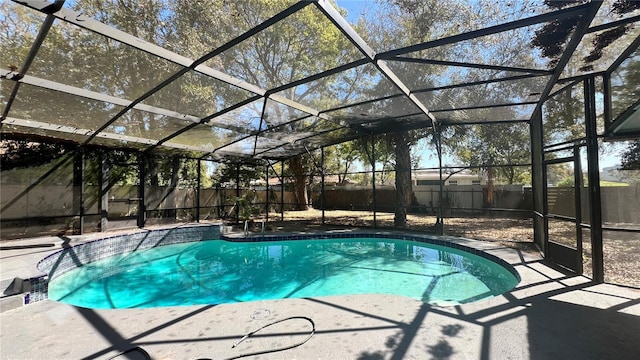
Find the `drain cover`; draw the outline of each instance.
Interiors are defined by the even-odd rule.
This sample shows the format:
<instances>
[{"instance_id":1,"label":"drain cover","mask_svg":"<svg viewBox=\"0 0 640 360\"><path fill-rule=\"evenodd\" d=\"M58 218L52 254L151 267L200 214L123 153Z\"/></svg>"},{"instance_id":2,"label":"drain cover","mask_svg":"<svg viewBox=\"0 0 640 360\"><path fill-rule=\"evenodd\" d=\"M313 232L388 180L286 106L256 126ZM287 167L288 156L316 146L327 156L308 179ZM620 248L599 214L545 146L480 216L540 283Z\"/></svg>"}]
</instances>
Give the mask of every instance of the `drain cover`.
<instances>
[{"instance_id":1,"label":"drain cover","mask_svg":"<svg viewBox=\"0 0 640 360\"><path fill-rule=\"evenodd\" d=\"M270 310L266 309L256 309L251 313L250 317L255 320L259 320L267 318L270 316Z\"/></svg>"}]
</instances>

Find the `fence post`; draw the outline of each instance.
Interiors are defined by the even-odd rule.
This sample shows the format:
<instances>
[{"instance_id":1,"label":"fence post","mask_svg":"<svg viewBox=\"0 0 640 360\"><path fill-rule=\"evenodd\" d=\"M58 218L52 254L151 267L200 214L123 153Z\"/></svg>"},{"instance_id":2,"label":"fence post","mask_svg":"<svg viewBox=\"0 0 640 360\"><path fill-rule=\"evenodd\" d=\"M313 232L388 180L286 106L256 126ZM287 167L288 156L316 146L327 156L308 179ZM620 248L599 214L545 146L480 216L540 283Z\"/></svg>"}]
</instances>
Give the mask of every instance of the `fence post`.
<instances>
[{"instance_id":1,"label":"fence post","mask_svg":"<svg viewBox=\"0 0 640 360\"><path fill-rule=\"evenodd\" d=\"M475 197L474 190L474 186L472 183L471 188L471 202L472 216L475 215L475 208L474 195Z\"/></svg>"},{"instance_id":2,"label":"fence post","mask_svg":"<svg viewBox=\"0 0 640 360\"><path fill-rule=\"evenodd\" d=\"M73 177L73 212L79 214L79 224L72 229L75 234L76 230L81 234L83 234L84 226L84 149L82 148L77 150L74 156Z\"/></svg>"},{"instance_id":3,"label":"fence post","mask_svg":"<svg viewBox=\"0 0 640 360\"><path fill-rule=\"evenodd\" d=\"M235 211L236 223L240 224L239 223L239 204L238 199L240 196L240 168L241 166L239 162L236 165L236 198Z\"/></svg>"},{"instance_id":4,"label":"fence post","mask_svg":"<svg viewBox=\"0 0 640 360\"><path fill-rule=\"evenodd\" d=\"M268 161L266 167L265 165L266 171L265 170L266 182L265 203L265 222L269 223L268 222L269 214L269 164L270 165Z\"/></svg>"},{"instance_id":5,"label":"fence post","mask_svg":"<svg viewBox=\"0 0 640 360\"><path fill-rule=\"evenodd\" d=\"M138 175L139 179L138 192L138 210L137 225L139 228L143 228L145 224L145 183L146 173L145 168L146 157L144 153L140 153L138 159L138 164L139 170Z\"/></svg>"},{"instance_id":6,"label":"fence post","mask_svg":"<svg viewBox=\"0 0 640 360\"><path fill-rule=\"evenodd\" d=\"M280 176L281 188L281 205L280 209L281 213L281 221L284 222L284 160L282 160L281 163L281 172Z\"/></svg>"},{"instance_id":7,"label":"fence post","mask_svg":"<svg viewBox=\"0 0 640 360\"><path fill-rule=\"evenodd\" d=\"M377 228L377 204L376 189L375 166L375 136L376 135L372 134L371 156L372 176L373 203L373 224L374 228Z\"/></svg>"},{"instance_id":8,"label":"fence post","mask_svg":"<svg viewBox=\"0 0 640 360\"><path fill-rule=\"evenodd\" d=\"M322 211L321 225L325 225L325 173L324 168L325 166L324 147L321 147L321 197L320 199Z\"/></svg>"},{"instance_id":9,"label":"fence post","mask_svg":"<svg viewBox=\"0 0 640 360\"><path fill-rule=\"evenodd\" d=\"M435 201L433 193L433 189L430 185L429 191L430 193L430 200L431 210L435 211L434 212L434 215L437 215L438 214L433 203ZM438 205L439 207L439 204Z\"/></svg>"}]
</instances>

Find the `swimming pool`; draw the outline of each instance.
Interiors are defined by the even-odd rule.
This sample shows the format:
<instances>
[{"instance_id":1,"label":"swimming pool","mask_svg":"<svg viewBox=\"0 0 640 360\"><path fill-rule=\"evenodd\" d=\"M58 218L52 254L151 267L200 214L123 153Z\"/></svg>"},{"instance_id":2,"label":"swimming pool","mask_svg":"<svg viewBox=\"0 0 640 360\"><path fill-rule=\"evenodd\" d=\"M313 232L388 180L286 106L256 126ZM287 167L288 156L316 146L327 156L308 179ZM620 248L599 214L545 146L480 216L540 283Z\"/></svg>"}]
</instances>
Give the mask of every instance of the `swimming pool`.
<instances>
[{"instance_id":1,"label":"swimming pool","mask_svg":"<svg viewBox=\"0 0 640 360\"><path fill-rule=\"evenodd\" d=\"M520 281L517 273L505 263L500 264L481 253L474 254L458 249L425 242L390 238L367 237L361 236L350 238L304 239L241 242L221 240L198 241L147 248L113 256L86 264L53 278L49 284L49 298L79 306L93 308L132 308L202 304L218 304L271 299L312 297L353 294L394 294L408 297L432 304L460 304L496 296L513 288Z\"/></svg>"}]
</instances>

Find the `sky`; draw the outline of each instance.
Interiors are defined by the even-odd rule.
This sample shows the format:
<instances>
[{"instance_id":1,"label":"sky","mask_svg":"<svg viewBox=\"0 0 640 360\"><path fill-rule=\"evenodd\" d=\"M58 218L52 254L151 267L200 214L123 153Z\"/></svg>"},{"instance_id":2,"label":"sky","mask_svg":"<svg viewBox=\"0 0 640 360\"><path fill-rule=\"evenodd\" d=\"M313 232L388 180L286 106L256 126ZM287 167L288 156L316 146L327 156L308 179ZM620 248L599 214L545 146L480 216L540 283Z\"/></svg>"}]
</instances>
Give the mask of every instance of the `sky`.
<instances>
[{"instance_id":1,"label":"sky","mask_svg":"<svg viewBox=\"0 0 640 360\"><path fill-rule=\"evenodd\" d=\"M347 20L351 21L355 21L359 16L362 12L362 9L369 7L378 7L376 1L372 0L336 0L336 4L341 8L346 9L348 13Z\"/></svg>"}]
</instances>

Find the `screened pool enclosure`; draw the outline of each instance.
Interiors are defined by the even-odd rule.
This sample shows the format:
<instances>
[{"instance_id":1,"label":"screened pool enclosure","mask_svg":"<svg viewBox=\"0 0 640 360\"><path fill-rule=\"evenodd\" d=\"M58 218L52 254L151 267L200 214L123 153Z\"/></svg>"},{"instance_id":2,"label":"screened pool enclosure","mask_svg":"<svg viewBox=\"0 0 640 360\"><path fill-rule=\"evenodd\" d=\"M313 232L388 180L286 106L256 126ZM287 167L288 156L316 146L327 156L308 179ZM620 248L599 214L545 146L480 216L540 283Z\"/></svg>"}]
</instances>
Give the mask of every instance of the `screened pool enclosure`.
<instances>
[{"instance_id":1,"label":"screened pool enclosure","mask_svg":"<svg viewBox=\"0 0 640 360\"><path fill-rule=\"evenodd\" d=\"M640 228L640 2L623 0L593 1L335 1L254 0L250 1L132 1L128 0L2 1L0 7L1 184L1 240L44 235L63 235L174 223L222 221L229 225L256 224L252 231L275 231L288 225L396 228L536 245L550 261L596 280L639 286Z\"/></svg>"}]
</instances>

